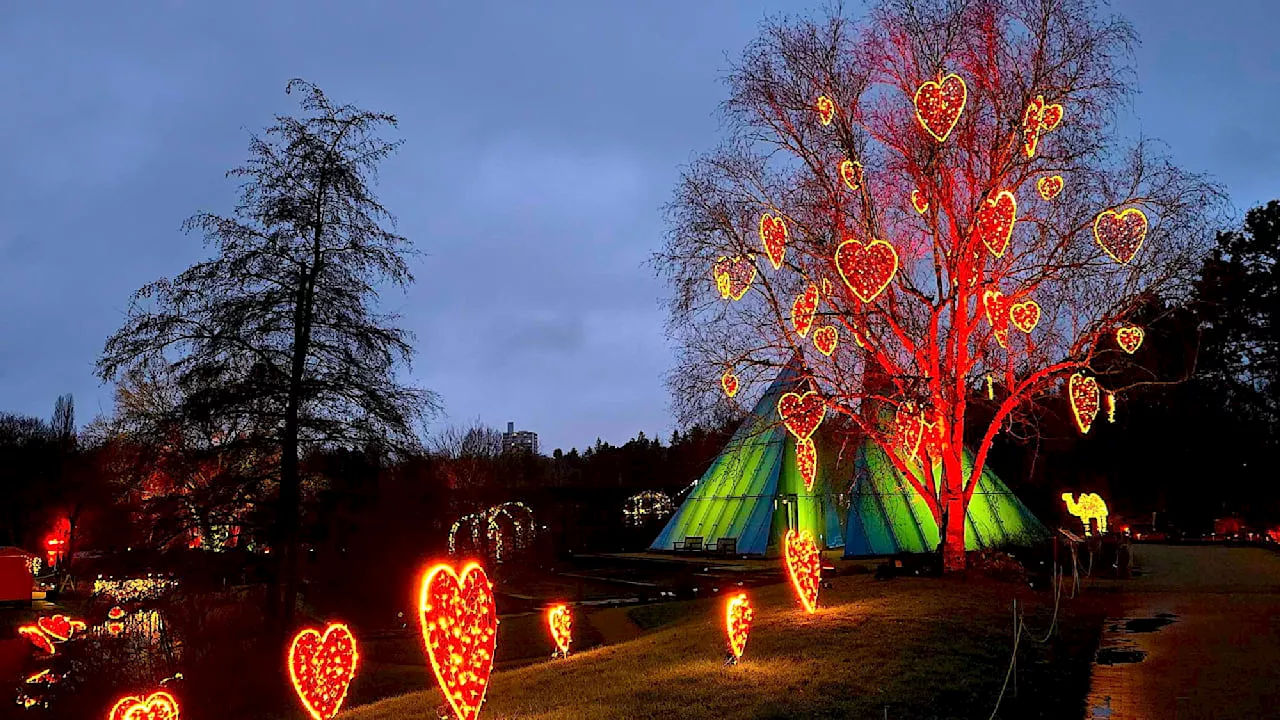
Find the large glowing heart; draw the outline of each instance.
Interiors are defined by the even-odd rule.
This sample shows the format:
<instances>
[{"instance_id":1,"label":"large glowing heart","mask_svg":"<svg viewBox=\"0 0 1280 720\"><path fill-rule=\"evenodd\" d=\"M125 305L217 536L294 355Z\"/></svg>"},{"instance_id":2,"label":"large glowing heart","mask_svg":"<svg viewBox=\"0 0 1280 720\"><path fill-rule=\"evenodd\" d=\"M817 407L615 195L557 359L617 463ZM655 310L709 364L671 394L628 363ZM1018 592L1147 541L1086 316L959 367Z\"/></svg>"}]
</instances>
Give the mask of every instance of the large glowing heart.
<instances>
[{"instance_id":1,"label":"large glowing heart","mask_svg":"<svg viewBox=\"0 0 1280 720\"><path fill-rule=\"evenodd\" d=\"M304 629L293 638L288 657L288 668L293 686L304 707L313 720L329 720L336 716L346 696L357 669L359 658L355 638L346 625L329 623L323 634L314 629Z\"/></svg>"},{"instance_id":2,"label":"large glowing heart","mask_svg":"<svg viewBox=\"0 0 1280 720\"><path fill-rule=\"evenodd\" d=\"M766 213L761 218L759 230L759 235L766 255L775 270L780 269L784 259L788 234L786 223L781 216L776 217Z\"/></svg>"},{"instance_id":3,"label":"large glowing heart","mask_svg":"<svg viewBox=\"0 0 1280 720\"><path fill-rule=\"evenodd\" d=\"M1141 247L1148 230L1148 221L1144 212L1137 208L1128 208L1118 214L1113 210L1105 210L1096 217L1094 225L1094 234L1096 242L1111 258L1120 263L1128 263Z\"/></svg>"},{"instance_id":4,"label":"large glowing heart","mask_svg":"<svg viewBox=\"0 0 1280 720\"><path fill-rule=\"evenodd\" d=\"M1013 304L1010 308L1010 322L1017 328L1025 333L1030 333L1037 325L1041 315L1041 308L1034 300L1027 300Z\"/></svg>"},{"instance_id":5,"label":"large glowing heart","mask_svg":"<svg viewBox=\"0 0 1280 720\"><path fill-rule=\"evenodd\" d=\"M898 268L898 256L893 246L886 241L876 240L865 244L854 238L849 238L836 247L835 259L838 271L846 284L858 299L865 303L869 303L879 296L894 278Z\"/></svg>"},{"instance_id":6,"label":"large glowing heart","mask_svg":"<svg viewBox=\"0 0 1280 720\"><path fill-rule=\"evenodd\" d=\"M974 231L991 253L997 257L1002 257L1008 247L1016 221L1017 206L1015 197L1011 191L1004 190L985 201L979 210L975 222Z\"/></svg>"},{"instance_id":7,"label":"large glowing heart","mask_svg":"<svg viewBox=\"0 0 1280 720\"><path fill-rule=\"evenodd\" d=\"M739 380L732 370L727 370L722 374L721 381L722 387L727 397L732 398L735 396L739 388Z\"/></svg>"},{"instance_id":8,"label":"large glowing heart","mask_svg":"<svg viewBox=\"0 0 1280 720\"><path fill-rule=\"evenodd\" d=\"M1077 425L1082 433L1088 433L1089 429L1099 410L1100 398L1100 391L1095 378L1076 373L1069 378L1068 389L1070 405Z\"/></svg>"},{"instance_id":9,"label":"large glowing heart","mask_svg":"<svg viewBox=\"0 0 1280 720\"><path fill-rule=\"evenodd\" d=\"M176 720L180 717L178 704L174 696L167 692L160 691L150 695L145 699L135 696L127 696L119 700L112 708L108 716L108 720Z\"/></svg>"},{"instance_id":10,"label":"large glowing heart","mask_svg":"<svg viewBox=\"0 0 1280 720\"><path fill-rule=\"evenodd\" d=\"M740 300L750 287L757 273L756 265L749 257L737 256L731 258L722 256L713 264L713 274L717 287L723 299Z\"/></svg>"},{"instance_id":11,"label":"large glowing heart","mask_svg":"<svg viewBox=\"0 0 1280 720\"><path fill-rule=\"evenodd\" d=\"M422 579L419 602L419 619L427 653L441 689L459 720L474 720L478 717L487 689L494 660L498 619L490 583L484 570L478 563L471 562L464 566L460 575L449 565L439 564L429 569Z\"/></svg>"},{"instance_id":12,"label":"large glowing heart","mask_svg":"<svg viewBox=\"0 0 1280 720\"><path fill-rule=\"evenodd\" d=\"M52 639L37 625L28 625L19 627L17 631L20 636L27 638L32 645L50 655L56 654L57 651Z\"/></svg>"},{"instance_id":13,"label":"large glowing heart","mask_svg":"<svg viewBox=\"0 0 1280 720\"><path fill-rule=\"evenodd\" d=\"M894 440L901 451L904 458L917 459L924 432L924 428L921 417L914 410L912 406L903 406L898 408L895 414L893 425L893 432Z\"/></svg>"},{"instance_id":14,"label":"large glowing heart","mask_svg":"<svg viewBox=\"0 0 1280 720\"><path fill-rule=\"evenodd\" d=\"M784 540L784 559L795 590L806 611L811 614L816 612L821 570L821 556L813 538L807 531L799 532L792 528L787 530Z\"/></svg>"},{"instance_id":15,"label":"large glowing heart","mask_svg":"<svg viewBox=\"0 0 1280 720\"><path fill-rule=\"evenodd\" d=\"M914 99L917 120L925 130L939 142L945 141L956 125L963 111L967 97L967 90L964 80L959 76L953 73L934 81L927 81L920 85L915 94Z\"/></svg>"},{"instance_id":16,"label":"large glowing heart","mask_svg":"<svg viewBox=\"0 0 1280 720\"><path fill-rule=\"evenodd\" d=\"M814 321L819 301L819 290L815 284L810 283L802 294L798 295L793 302L792 309L792 324L796 333L802 337L806 337Z\"/></svg>"},{"instance_id":17,"label":"large glowing heart","mask_svg":"<svg viewBox=\"0 0 1280 720\"><path fill-rule=\"evenodd\" d=\"M735 659L740 658L745 650L745 646L749 636L753 619L753 609L746 593L742 592L730 597L726 605L726 629L730 650Z\"/></svg>"},{"instance_id":18,"label":"large glowing heart","mask_svg":"<svg viewBox=\"0 0 1280 720\"><path fill-rule=\"evenodd\" d=\"M825 417L825 400L815 391L809 391L802 395L794 392L786 392L778 401L777 410L787 429L800 441L811 437Z\"/></svg>"},{"instance_id":19,"label":"large glowing heart","mask_svg":"<svg viewBox=\"0 0 1280 720\"><path fill-rule=\"evenodd\" d=\"M999 290L989 289L983 292L983 307L987 319L999 344L1002 348L1007 347L1007 322L1009 315L1007 310L1008 301Z\"/></svg>"},{"instance_id":20,"label":"large glowing heart","mask_svg":"<svg viewBox=\"0 0 1280 720\"><path fill-rule=\"evenodd\" d=\"M839 333L837 327L830 325L820 327L813 332L813 343L818 350L826 356L830 357L838 345Z\"/></svg>"},{"instance_id":21,"label":"large glowing heart","mask_svg":"<svg viewBox=\"0 0 1280 720\"><path fill-rule=\"evenodd\" d=\"M796 440L796 456L797 468L803 482L806 492L812 491L816 479L817 463L816 447L812 437Z\"/></svg>"},{"instance_id":22,"label":"large glowing heart","mask_svg":"<svg viewBox=\"0 0 1280 720\"><path fill-rule=\"evenodd\" d=\"M572 638L572 618L568 605L560 604L550 608L547 613L547 619L550 635L559 652L563 655L567 655Z\"/></svg>"},{"instance_id":23,"label":"large glowing heart","mask_svg":"<svg viewBox=\"0 0 1280 720\"><path fill-rule=\"evenodd\" d=\"M863 168L860 162L845 159L839 166L839 173L842 180L848 189L855 192L861 185L863 177Z\"/></svg>"},{"instance_id":24,"label":"large glowing heart","mask_svg":"<svg viewBox=\"0 0 1280 720\"><path fill-rule=\"evenodd\" d=\"M835 111L835 104L831 99L824 95L820 95L815 102L815 107L820 121L822 125L827 126L832 122Z\"/></svg>"},{"instance_id":25,"label":"large glowing heart","mask_svg":"<svg viewBox=\"0 0 1280 720\"><path fill-rule=\"evenodd\" d=\"M1126 353L1131 354L1135 353L1142 344L1144 337L1144 332L1142 328L1135 326L1127 326L1119 328L1116 332L1116 339L1117 343Z\"/></svg>"},{"instance_id":26,"label":"large glowing heart","mask_svg":"<svg viewBox=\"0 0 1280 720\"><path fill-rule=\"evenodd\" d=\"M912 206L919 214L923 214L929 209L929 203L926 197L917 189L913 189L910 197Z\"/></svg>"},{"instance_id":27,"label":"large glowing heart","mask_svg":"<svg viewBox=\"0 0 1280 720\"><path fill-rule=\"evenodd\" d=\"M39 628L56 641L65 641L70 638L74 631L72 620L67 616L59 614L47 617L41 617L36 621Z\"/></svg>"},{"instance_id":28,"label":"large glowing heart","mask_svg":"<svg viewBox=\"0 0 1280 720\"><path fill-rule=\"evenodd\" d=\"M1059 175L1041 177L1037 182L1036 186L1039 193L1042 198L1047 201L1051 201L1058 196L1064 187L1064 179Z\"/></svg>"}]
</instances>

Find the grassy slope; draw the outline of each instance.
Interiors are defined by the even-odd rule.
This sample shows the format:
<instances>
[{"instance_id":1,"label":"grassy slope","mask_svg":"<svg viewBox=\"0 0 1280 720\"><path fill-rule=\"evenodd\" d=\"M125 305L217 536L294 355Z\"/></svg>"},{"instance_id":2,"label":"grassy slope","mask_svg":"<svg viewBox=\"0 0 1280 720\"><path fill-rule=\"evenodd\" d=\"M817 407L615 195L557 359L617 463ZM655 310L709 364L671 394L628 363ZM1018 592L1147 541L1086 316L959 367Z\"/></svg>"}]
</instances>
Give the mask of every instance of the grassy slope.
<instances>
[{"instance_id":1,"label":"grassy slope","mask_svg":"<svg viewBox=\"0 0 1280 720\"><path fill-rule=\"evenodd\" d=\"M989 717L1000 689L1011 651L1011 599L1016 595L1028 606L1027 622L1040 637L1048 623L1050 597L1032 596L1020 586L981 580L898 580L886 583L860 576L837 578L833 588L823 590L820 611L811 617L799 609L788 584L753 590L756 620L743 662L735 668L722 665L725 645L721 599L690 603L687 616L632 641L494 675L482 716L488 718L572 719L601 718L882 718L887 710L889 718ZM1095 619L1068 605L1061 616L1065 634L1071 641L1037 645L1025 637L1019 659L1020 696L1005 699L1001 717L1080 717L1087 680L1087 662ZM435 688L354 709L342 716L346 720L405 720L435 717L444 700Z\"/></svg>"}]
</instances>

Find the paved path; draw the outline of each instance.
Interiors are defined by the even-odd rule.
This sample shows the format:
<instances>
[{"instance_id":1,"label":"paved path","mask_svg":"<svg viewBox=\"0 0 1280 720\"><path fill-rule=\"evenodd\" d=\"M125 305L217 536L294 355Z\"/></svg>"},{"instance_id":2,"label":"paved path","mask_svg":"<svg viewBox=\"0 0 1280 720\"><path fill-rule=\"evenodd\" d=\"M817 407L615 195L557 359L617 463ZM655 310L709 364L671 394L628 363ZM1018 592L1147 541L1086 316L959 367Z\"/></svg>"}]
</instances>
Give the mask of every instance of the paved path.
<instances>
[{"instance_id":1,"label":"paved path","mask_svg":"<svg viewBox=\"0 0 1280 720\"><path fill-rule=\"evenodd\" d=\"M1117 599L1115 620L1108 623L1092 680L1086 719L1109 717L1113 720L1245 720L1280 717L1280 554L1257 548L1140 545L1133 548L1135 575ZM1108 696L1111 715L1106 714Z\"/></svg>"}]
</instances>

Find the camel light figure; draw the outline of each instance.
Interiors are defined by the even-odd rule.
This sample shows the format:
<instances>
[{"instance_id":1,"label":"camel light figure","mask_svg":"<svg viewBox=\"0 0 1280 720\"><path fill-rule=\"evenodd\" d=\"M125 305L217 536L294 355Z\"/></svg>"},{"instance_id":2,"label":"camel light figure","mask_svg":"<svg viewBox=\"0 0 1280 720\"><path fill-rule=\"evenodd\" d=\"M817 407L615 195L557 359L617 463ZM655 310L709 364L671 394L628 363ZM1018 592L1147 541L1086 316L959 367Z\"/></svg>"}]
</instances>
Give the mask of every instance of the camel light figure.
<instances>
[{"instance_id":1,"label":"camel light figure","mask_svg":"<svg viewBox=\"0 0 1280 720\"><path fill-rule=\"evenodd\" d=\"M1070 514L1081 519L1086 537L1092 535L1090 520L1097 519L1099 534L1105 534L1107 530L1107 524L1108 510L1105 502L1097 493L1080 493L1078 501L1074 498L1072 493L1063 493L1062 497Z\"/></svg>"}]
</instances>

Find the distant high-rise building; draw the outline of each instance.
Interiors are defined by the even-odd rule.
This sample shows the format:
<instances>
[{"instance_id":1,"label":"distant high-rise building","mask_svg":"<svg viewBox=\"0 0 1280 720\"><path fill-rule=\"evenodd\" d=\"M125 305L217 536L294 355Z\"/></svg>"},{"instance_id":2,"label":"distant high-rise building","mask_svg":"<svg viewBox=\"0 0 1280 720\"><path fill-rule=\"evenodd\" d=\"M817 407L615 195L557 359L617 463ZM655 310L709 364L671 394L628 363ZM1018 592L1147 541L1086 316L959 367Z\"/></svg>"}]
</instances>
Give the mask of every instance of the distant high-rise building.
<instances>
[{"instance_id":1,"label":"distant high-rise building","mask_svg":"<svg viewBox=\"0 0 1280 720\"><path fill-rule=\"evenodd\" d=\"M524 451L534 455L538 454L538 442L537 433L530 431L515 431L514 422L508 422L507 430L502 435L502 449L504 453L516 451Z\"/></svg>"}]
</instances>

